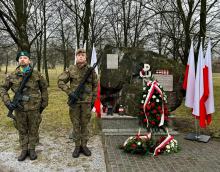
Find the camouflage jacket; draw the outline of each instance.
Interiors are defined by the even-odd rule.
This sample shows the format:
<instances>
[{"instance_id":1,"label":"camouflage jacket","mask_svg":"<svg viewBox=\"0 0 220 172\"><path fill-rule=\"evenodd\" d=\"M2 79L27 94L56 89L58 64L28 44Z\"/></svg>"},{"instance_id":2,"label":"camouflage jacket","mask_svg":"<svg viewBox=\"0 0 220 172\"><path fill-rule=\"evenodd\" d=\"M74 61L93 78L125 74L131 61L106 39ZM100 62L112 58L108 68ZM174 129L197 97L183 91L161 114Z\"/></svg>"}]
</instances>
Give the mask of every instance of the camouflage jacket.
<instances>
[{"instance_id":1,"label":"camouflage jacket","mask_svg":"<svg viewBox=\"0 0 220 172\"><path fill-rule=\"evenodd\" d=\"M85 65L84 67L80 68L76 65L71 65L68 69L59 75L58 80L58 87L62 89L68 95L75 90L83 78L85 74L89 67L90 66ZM84 91L77 103L91 103L91 101L95 99L97 91L97 76L94 70L86 82Z\"/></svg>"},{"instance_id":2,"label":"camouflage jacket","mask_svg":"<svg viewBox=\"0 0 220 172\"><path fill-rule=\"evenodd\" d=\"M22 94L24 99L22 99L21 104L23 107L22 111L36 110L41 108L39 107L45 108L48 104L48 93L47 89L48 85L46 80L45 80L40 72L34 70L29 80L25 85L25 87ZM9 88L10 89L15 93L19 88L20 84L22 80L22 74L19 69L19 66L15 71L10 74L6 75L5 82L1 85L0 90L1 97L4 103L7 104L10 100L11 102L8 92Z\"/></svg>"}]
</instances>

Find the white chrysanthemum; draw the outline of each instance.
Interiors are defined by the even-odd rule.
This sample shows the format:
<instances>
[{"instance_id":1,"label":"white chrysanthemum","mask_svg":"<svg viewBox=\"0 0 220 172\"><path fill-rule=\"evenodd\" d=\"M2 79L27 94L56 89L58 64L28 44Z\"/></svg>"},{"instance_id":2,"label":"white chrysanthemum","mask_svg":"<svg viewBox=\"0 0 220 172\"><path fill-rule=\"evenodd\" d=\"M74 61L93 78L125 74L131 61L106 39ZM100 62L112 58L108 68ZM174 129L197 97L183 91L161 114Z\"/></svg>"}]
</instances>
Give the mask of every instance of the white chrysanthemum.
<instances>
[{"instance_id":1,"label":"white chrysanthemum","mask_svg":"<svg viewBox=\"0 0 220 172\"><path fill-rule=\"evenodd\" d=\"M168 100L166 99L168 98L164 97L164 101Z\"/></svg>"},{"instance_id":2,"label":"white chrysanthemum","mask_svg":"<svg viewBox=\"0 0 220 172\"><path fill-rule=\"evenodd\" d=\"M169 149L165 151L169 152L167 153L170 153L170 150Z\"/></svg>"},{"instance_id":3,"label":"white chrysanthemum","mask_svg":"<svg viewBox=\"0 0 220 172\"><path fill-rule=\"evenodd\" d=\"M176 145L178 143L177 140L173 139L173 141Z\"/></svg>"},{"instance_id":4,"label":"white chrysanthemum","mask_svg":"<svg viewBox=\"0 0 220 172\"><path fill-rule=\"evenodd\" d=\"M160 102L159 99L156 99L156 102Z\"/></svg>"},{"instance_id":5,"label":"white chrysanthemum","mask_svg":"<svg viewBox=\"0 0 220 172\"><path fill-rule=\"evenodd\" d=\"M140 147L141 143L142 142L137 142L137 146L138 144Z\"/></svg>"},{"instance_id":6,"label":"white chrysanthemum","mask_svg":"<svg viewBox=\"0 0 220 172\"><path fill-rule=\"evenodd\" d=\"M166 145L166 149L170 149L170 145Z\"/></svg>"},{"instance_id":7,"label":"white chrysanthemum","mask_svg":"<svg viewBox=\"0 0 220 172\"><path fill-rule=\"evenodd\" d=\"M143 87L144 92L146 89L146 87Z\"/></svg>"},{"instance_id":8,"label":"white chrysanthemum","mask_svg":"<svg viewBox=\"0 0 220 172\"><path fill-rule=\"evenodd\" d=\"M173 142L169 145L173 148L175 147L175 146L174 142Z\"/></svg>"},{"instance_id":9,"label":"white chrysanthemum","mask_svg":"<svg viewBox=\"0 0 220 172\"><path fill-rule=\"evenodd\" d=\"M147 96L144 94L143 97L144 98Z\"/></svg>"},{"instance_id":10,"label":"white chrysanthemum","mask_svg":"<svg viewBox=\"0 0 220 172\"><path fill-rule=\"evenodd\" d=\"M154 95L151 97L154 99L157 97Z\"/></svg>"},{"instance_id":11,"label":"white chrysanthemum","mask_svg":"<svg viewBox=\"0 0 220 172\"><path fill-rule=\"evenodd\" d=\"M144 104L144 100L142 100L141 103Z\"/></svg>"}]
</instances>

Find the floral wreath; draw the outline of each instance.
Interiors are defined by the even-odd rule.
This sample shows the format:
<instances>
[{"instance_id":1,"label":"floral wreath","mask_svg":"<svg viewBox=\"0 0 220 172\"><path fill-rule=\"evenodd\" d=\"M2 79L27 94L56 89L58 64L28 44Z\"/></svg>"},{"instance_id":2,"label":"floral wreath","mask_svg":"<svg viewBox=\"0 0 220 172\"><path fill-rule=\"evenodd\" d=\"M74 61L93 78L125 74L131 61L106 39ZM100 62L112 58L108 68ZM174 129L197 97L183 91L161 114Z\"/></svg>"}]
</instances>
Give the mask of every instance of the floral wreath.
<instances>
[{"instance_id":1,"label":"floral wreath","mask_svg":"<svg viewBox=\"0 0 220 172\"><path fill-rule=\"evenodd\" d=\"M174 139L174 136L170 136L169 132L167 136L161 136L155 143L151 136L151 133L147 133L146 135L140 135L140 128L139 131L137 135L135 136L131 136L125 140L125 142L119 147L122 149L126 152L130 153L135 154L149 155L150 154L154 156L158 156L160 154L166 154L175 153L179 152L180 148L178 144L177 140Z\"/></svg>"},{"instance_id":2,"label":"floral wreath","mask_svg":"<svg viewBox=\"0 0 220 172\"><path fill-rule=\"evenodd\" d=\"M120 147L122 149L126 152L134 154L141 154L146 155L153 152L152 151L154 146L153 141L151 138L151 133L147 133L146 135L140 135L140 128L138 134L135 135L137 136L132 136L128 137Z\"/></svg>"},{"instance_id":3,"label":"floral wreath","mask_svg":"<svg viewBox=\"0 0 220 172\"><path fill-rule=\"evenodd\" d=\"M166 106L167 101L167 97L163 88L159 83L159 82L155 80L153 81L148 81L144 82L144 84L142 96L140 105L140 109L138 117L139 117L140 123L144 126L149 129L153 129L158 130L161 128L164 128L168 126L168 118L169 112L167 107Z\"/></svg>"}]
</instances>

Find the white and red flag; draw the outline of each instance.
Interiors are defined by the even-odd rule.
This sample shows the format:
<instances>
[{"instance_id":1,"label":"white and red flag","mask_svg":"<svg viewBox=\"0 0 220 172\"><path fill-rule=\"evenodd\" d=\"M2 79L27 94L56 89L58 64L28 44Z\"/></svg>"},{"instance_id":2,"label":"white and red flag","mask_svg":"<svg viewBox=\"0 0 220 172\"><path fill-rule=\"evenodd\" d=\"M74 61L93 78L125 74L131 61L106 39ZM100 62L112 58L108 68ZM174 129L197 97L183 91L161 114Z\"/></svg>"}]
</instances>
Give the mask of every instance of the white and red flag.
<instances>
[{"instance_id":1,"label":"white and red flag","mask_svg":"<svg viewBox=\"0 0 220 172\"><path fill-rule=\"evenodd\" d=\"M185 106L191 108L193 108L194 103L194 99L195 83L195 70L194 53L193 42L192 40L191 45L190 51L189 53L188 60L185 72L183 85L182 86L184 90L186 90Z\"/></svg>"},{"instance_id":2,"label":"white and red flag","mask_svg":"<svg viewBox=\"0 0 220 172\"><path fill-rule=\"evenodd\" d=\"M212 67L211 50L211 40L209 40L204 63L205 65L205 72L206 72L204 77L204 81L205 87L208 91L208 95L207 99L205 103L206 112L207 116L206 118L207 120L207 124L210 124L211 122L211 114L215 112L214 104L214 100L213 85L212 71Z\"/></svg>"},{"instance_id":3,"label":"white and red flag","mask_svg":"<svg viewBox=\"0 0 220 172\"><path fill-rule=\"evenodd\" d=\"M101 110L102 106L101 101L101 92L100 81L99 77L98 77L97 90L96 100L95 100L93 109L91 110L95 112L96 112L97 117L99 117L100 119L101 115ZM91 61L91 66L93 66L93 64L97 62L97 59L95 47L93 46ZM96 65L95 71L98 76L98 74L98 68Z\"/></svg>"},{"instance_id":4,"label":"white and red flag","mask_svg":"<svg viewBox=\"0 0 220 172\"><path fill-rule=\"evenodd\" d=\"M194 115L199 119L200 123L200 127L204 128L211 123L211 116L210 114L214 112L214 106L213 91L211 62L211 44L209 43L206 54L206 58L203 57L202 45L200 45L199 53L198 57L197 68L196 76L195 89L194 103L193 110L193 115ZM211 90L212 94L209 94ZM209 101L206 100L210 99L209 100Z\"/></svg>"},{"instance_id":5,"label":"white and red flag","mask_svg":"<svg viewBox=\"0 0 220 172\"><path fill-rule=\"evenodd\" d=\"M201 100L204 92L203 77L203 75L204 59L203 54L202 45L200 45L198 56L197 66L196 71L195 90L194 99L193 114L194 115L200 120L200 125L201 127L205 127L204 124L205 120L204 117L205 113L201 106L202 105L202 101ZM204 103L203 104L204 106Z\"/></svg>"}]
</instances>

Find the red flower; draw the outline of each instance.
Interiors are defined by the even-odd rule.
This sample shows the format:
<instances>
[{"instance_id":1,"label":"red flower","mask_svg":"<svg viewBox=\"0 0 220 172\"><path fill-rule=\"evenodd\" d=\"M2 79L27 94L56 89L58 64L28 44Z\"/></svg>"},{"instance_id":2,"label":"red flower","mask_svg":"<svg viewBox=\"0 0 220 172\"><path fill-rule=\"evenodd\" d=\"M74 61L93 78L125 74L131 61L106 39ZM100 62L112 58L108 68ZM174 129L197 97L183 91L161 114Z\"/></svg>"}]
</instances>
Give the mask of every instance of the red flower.
<instances>
[{"instance_id":1,"label":"red flower","mask_svg":"<svg viewBox=\"0 0 220 172\"><path fill-rule=\"evenodd\" d=\"M131 143L131 148L135 149L137 146L137 145L133 143L132 145Z\"/></svg>"},{"instance_id":2,"label":"red flower","mask_svg":"<svg viewBox=\"0 0 220 172\"><path fill-rule=\"evenodd\" d=\"M144 122L146 123L147 121L146 117L143 121Z\"/></svg>"},{"instance_id":3,"label":"red flower","mask_svg":"<svg viewBox=\"0 0 220 172\"><path fill-rule=\"evenodd\" d=\"M149 116L150 115L148 111L146 114L146 116Z\"/></svg>"},{"instance_id":4,"label":"red flower","mask_svg":"<svg viewBox=\"0 0 220 172\"><path fill-rule=\"evenodd\" d=\"M148 110L152 109L151 108L151 105L147 105L146 108Z\"/></svg>"},{"instance_id":5,"label":"red flower","mask_svg":"<svg viewBox=\"0 0 220 172\"><path fill-rule=\"evenodd\" d=\"M157 109L160 110L161 110L161 106L158 106Z\"/></svg>"},{"instance_id":6,"label":"red flower","mask_svg":"<svg viewBox=\"0 0 220 172\"><path fill-rule=\"evenodd\" d=\"M165 116L164 119L165 120L167 121L168 120L168 116Z\"/></svg>"},{"instance_id":7,"label":"red flower","mask_svg":"<svg viewBox=\"0 0 220 172\"><path fill-rule=\"evenodd\" d=\"M168 112L170 111L166 110L163 112L168 115L170 113Z\"/></svg>"},{"instance_id":8,"label":"red flower","mask_svg":"<svg viewBox=\"0 0 220 172\"><path fill-rule=\"evenodd\" d=\"M155 114L157 114L157 110L154 109L153 112Z\"/></svg>"},{"instance_id":9,"label":"red flower","mask_svg":"<svg viewBox=\"0 0 220 172\"><path fill-rule=\"evenodd\" d=\"M156 124L155 121L151 121L151 124L154 125Z\"/></svg>"},{"instance_id":10,"label":"red flower","mask_svg":"<svg viewBox=\"0 0 220 172\"><path fill-rule=\"evenodd\" d=\"M162 118L159 116L157 116L157 119L160 120Z\"/></svg>"},{"instance_id":11,"label":"red flower","mask_svg":"<svg viewBox=\"0 0 220 172\"><path fill-rule=\"evenodd\" d=\"M151 107L154 108L155 107L155 103L153 103L155 102L151 103Z\"/></svg>"}]
</instances>

